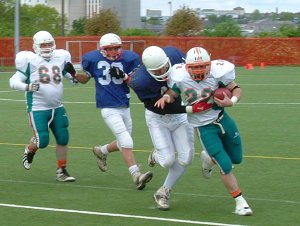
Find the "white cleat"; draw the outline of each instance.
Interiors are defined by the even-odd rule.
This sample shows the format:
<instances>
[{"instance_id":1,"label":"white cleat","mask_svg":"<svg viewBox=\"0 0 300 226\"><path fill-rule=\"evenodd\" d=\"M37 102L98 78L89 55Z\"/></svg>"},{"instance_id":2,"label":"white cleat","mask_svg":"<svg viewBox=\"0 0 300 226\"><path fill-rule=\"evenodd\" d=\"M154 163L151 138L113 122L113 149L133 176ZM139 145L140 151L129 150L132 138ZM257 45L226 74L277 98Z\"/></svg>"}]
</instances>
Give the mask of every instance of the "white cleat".
<instances>
[{"instance_id":1,"label":"white cleat","mask_svg":"<svg viewBox=\"0 0 300 226\"><path fill-rule=\"evenodd\" d=\"M93 152L96 158L99 169L103 172L107 171L107 164L106 159L107 161L107 155L103 154L101 150L101 146L96 146L93 148Z\"/></svg>"},{"instance_id":2,"label":"white cleat","mask_svg":"<svg viewBox=\"0 0 300 226\"><path fill-rule=\"evenodd\" d=\"M236 207L234 212L232 213L234 213L241 216L249 216L253 215L253 212L246 201L243 197L237 197L236 200Z\"/></svg>"},{"instance_id":3,"label":"white cleat","mask_svg":"<svg viewBox=\"0 0 300 226\"><path fill-rule=\"evenodd\" d=\"M154 199L157 205L157 208L161 210L169 210L170 208L169 202L170 194L171 190L163 186L159 188L154 195Z\"/></svg>"},{"instance_id":4,"label":"white cleat","mask_svg":"<svg viewBox=\"0 0 300 226\"><path fill-rule=\"evenodd\" d=\"M140 172L137 172L132 175L132 177L137 189L139 190L143 190L148 182L150 182L153 176L153 173L149 171L145 173L144 174Z\"/></svg>"},{"instance_id":5,"label":"white cleat","mask_svg":"<svg viewBox=\"0 0 300 226\"><path fill-rule=\"evenodd\" d=\"M31 152L28 150L28 146L26 146L25 149L23 156L23 159L22 160L23 166L26 170L30 170L32 165L33 160L35 153L36 152Z\"/></svg>"},{"instance_id":6,"label":"white cleat","mask_svg":"<svg viewBox=\"0 0 300 226\"><path fill-rule=\"evenodd\" d=\"M207 153L207 152L203 150L204 151L201 151L200 155L200 159L202 163L202 173L204 177L208 179L211 178L213 169L213 163L211 158Z\"/></svg>"},{"instance_id":7,"label":"white cleat","mask_svg":"<svg viewBox=\"0 0 300 226\"><path fill-rule=\"evenodd\" d=\"M148 158L148 161L147 162L149 167L154 167L156 163L154 156L154 155L156 151L156 149L153 149L150 154Z\"/></svg>"},{"instance_id":8,"label":"white cleat","mask_svg":"<svg viewBox=\"0 0 300 226\"><path fill-rule=\"evenodd\" d=\"M58 168L56 172L56 179L57 181L66 182L74 182L75 180L75 178L71 176L70 175L67 171L65 167L61 168Z\"/></svg>"}]
</instances>

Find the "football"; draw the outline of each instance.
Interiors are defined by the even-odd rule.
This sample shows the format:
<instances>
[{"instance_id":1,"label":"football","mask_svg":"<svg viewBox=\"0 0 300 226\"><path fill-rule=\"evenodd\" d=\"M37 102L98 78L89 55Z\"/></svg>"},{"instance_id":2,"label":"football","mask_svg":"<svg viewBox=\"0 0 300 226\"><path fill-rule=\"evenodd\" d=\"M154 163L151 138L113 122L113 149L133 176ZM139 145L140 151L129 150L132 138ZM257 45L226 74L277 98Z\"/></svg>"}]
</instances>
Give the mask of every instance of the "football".
<instances>
[{"instance_id":1,"label":"football","mask_svg":"<svg viewBox=\"0 0 300 226\"><path fill-rule=\"evenodd\" d=\"M218 89L214 91L214 97L215 97L222 100L224 99L224 94L222 93L226 93L226 94L230 99L232 96L232 94L230 90L226 88L218 88Z\"/></svg>"}]
</instances>

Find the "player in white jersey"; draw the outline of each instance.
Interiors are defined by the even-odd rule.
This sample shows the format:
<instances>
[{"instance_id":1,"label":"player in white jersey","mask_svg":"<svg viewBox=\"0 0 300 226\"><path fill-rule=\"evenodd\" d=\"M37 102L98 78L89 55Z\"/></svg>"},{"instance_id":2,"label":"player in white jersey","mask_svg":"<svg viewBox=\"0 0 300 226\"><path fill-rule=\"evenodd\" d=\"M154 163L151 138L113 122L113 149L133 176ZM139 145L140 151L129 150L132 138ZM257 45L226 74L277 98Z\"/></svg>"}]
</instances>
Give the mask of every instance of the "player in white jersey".
<instances>
[{"instance_id":1,"label":"player in white jersey","mask_svg":"<svg viewBox=\"0 0 300 226\"><path fill-rule=\"evenodd\" d=\"M157 46L149 46L144 50L142 55L143 65L134 73L130 77L129 85L135 92L140 100L144 103L145 109L145 117L146 121L154 148L150 154L148 160L148 165L153 167L156 163L169 171L161 187L154 193L154 199L159 210L168 210L170 207L169 200L171 191L177 183L193 160L194 152L194 134L193 127L188 123L186 112L191 108L192 112L198 110L196 106L183 106L180 96L173 102L169 104L163 109L154 107L155 102L163 96L168 89L167 81L172 65L184 62L185 54L180 50L172 46L161 48ZM200 109L211 106L206 104L197 107Z\"/></svg>"},{"instance_id":2,"label":"player in white jersey","mask_svg":"<svg viewBox=\"0 0 300 226\"><path fill-rule=\"evenodd\" d=\"M81 83L87 83L92 78L94 79L96 91L96 106L99 110L104 121L116 138L116 140L108 144L93 147L93 152L96 158L99 169L104 172L107 170L107 155L112 152L120 150L124 160L132 177L137 189L141 191L152 178L152 172L142 173L137 164L134 155L132 151L133 147L133 141L131 136L132 128L132 122L129 105L130 95L130 91L124 79L120 78L119 76L130 74L139 67L140 63L139 57L135 52L122 49L122 42L119 36L112 33L104 34L100 39L100 51L97 49L84 54L82 58L82 67L85 73L76 73L75 69L70 64L69 72Z\"/></svg>"},{"instance_id":3,"label":"player in white jersey","mask_svg":"<svg viewBox=\"0 0 300 226\"><path fill-rule=\"evenodd\" d=\"M241 88L235 83L235 66L230 62L223 60L210 60L210 56L205 49L198 47L188 50L185 64L178 64L173 66L170 74L170 78L167 84L173 89L168 93L172 98L182 94L186 97L187 104L198 102L214 103L213 107L204 112L188 114L188 121L197 131L199 135L201 143L213 161L206 161L202 163L207 166L208 170L212 167L213 162L217 164L220 170L223 183L226 188L236 202L235 213L243 216L248 215L252 215L252 211L244 198L238 185L237 180L232 171L234 164L240 164L242 161L242 145L239 131L235 123L224 110L224 107L231 107L238 102L242 94ZM218 99L213 97L213 91L222 86L231 90L233 96L230 99L226 94L224 100ZM169 102L171 98L162 97L155 105L163 108L165 103Z\"/></svg>"},{"instance_id":4,"label":"player in white jersey","mask_svg":"<svg viewBox=\"0 0 300 226\"><path fill-rule=\"evenodd\" d=\"M9 80L10 86L13 89L25 91L25 95L29 120L31 126L33 131L33 135L29 144L25 146L25 151L23 155L23 167L28 170L31 168L34 156L37 150L46 148L49 143L49 130L51 129L56 140L56 152L57 164L56 177L57 181L70 182L76 181L74 177L70 176L66 169L67 163L67 157L69 137L68 127L69 123L66 111L62 104L63 90L63 77L67 78L72 84L77 84L71 75L67 73L64 69L67 62L71 63L71 57L68 51L61 49L56 49L55 41L52 35L46 31L39 31L33 37L33 48L35 52L27 51L22 51L16 54L15 63L17 71Z\"/></svg>"}]
</instances>

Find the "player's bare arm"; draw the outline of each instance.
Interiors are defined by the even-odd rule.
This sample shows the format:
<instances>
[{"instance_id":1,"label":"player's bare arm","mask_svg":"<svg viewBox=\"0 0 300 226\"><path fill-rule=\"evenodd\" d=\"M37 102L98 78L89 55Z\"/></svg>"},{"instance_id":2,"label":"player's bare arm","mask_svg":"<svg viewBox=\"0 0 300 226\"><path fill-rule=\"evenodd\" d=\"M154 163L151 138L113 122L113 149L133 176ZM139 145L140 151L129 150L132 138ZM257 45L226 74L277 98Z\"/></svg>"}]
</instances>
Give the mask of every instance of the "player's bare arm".
<instances>
[{"instance_id":1,"label":"player's bare arm","mask_svg":"<svg viewBox=\"0 0 300 226\"><path fill-rule=\"evenodd\" d=\"M64 68L65 71L67 72L75 79L79 82L83 84L86 84L89 80L91 76L87 73L80 73L76 72L76 71L72 63L68 62L67 62Z\"/></svg>"},{"instance_id":2,"label":"player's bare arm","mask_svg":"<svg viewBox=\"0 0 300 226\"><path fill-rule=\"evenodd\" d=\"M164 109L166 103L173 103L176 97L177 99L178 95L178 94L175 93L172 89L168 89L165 93L154 105L154 106L158 108Z\"/></svg>"}]
</instances>

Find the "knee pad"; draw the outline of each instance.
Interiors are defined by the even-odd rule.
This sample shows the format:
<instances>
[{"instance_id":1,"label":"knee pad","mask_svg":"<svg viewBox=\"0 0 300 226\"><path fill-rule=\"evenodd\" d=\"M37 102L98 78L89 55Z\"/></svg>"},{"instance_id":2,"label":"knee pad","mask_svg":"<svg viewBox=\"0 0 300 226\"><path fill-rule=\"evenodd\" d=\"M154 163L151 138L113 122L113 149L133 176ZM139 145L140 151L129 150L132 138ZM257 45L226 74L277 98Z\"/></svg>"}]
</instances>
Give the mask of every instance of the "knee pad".
<instances>
[{"instance_id":1,"label":"knee pad","mask_svg":"<svg viewBox=\"0 0 300 226\"><path fill-rule=\"evenodd\" d=\"M46 148L48 146L49 142L49 132L47 131L43 131L38 133L37 147L41 149Z\"/></svg>"},{"instance_id":2,"label":"knee pad","mask_svg":"<svg viewBox=\"0 0 300 226\"><path fill-rule=\"evenodd\" d=\"M163 161L160 162L161 167L165 168L169 168L174 164L175 160L175 156L171 155L167 156L165 156L163 160Z\"/></svg>"},{"instance_id":3,"label":"knee pad","mask_svg":"<svg viewBox=\"0 0 300 226\"><path fill-rule=\"evenodd\" d=\"M225 151L221 151L212 156L213 159L219 167L222 174L229 174L232 170L232 162L230 158Z\"/></svg>"},{"instance_id":4,"label":"knee pad","mask_svg":"<svg viewBox=\"0 0 300 226\"><path fill-rule=\"evenodd\" d=\"M128 148L132 149L133 147L133 141L131 136L129 132L127 131L125 131L121 133L116 135L118 146L120 148Z\"/></svg>"},{"instance_id":5,"label":"knee pad","mask_svg":"<svg viewBox=\"0 0 300 226\"><path fill-rule=\"evenodd\" d=\"M182 159L183 158L178 158L178 163L184 167L186 167L192 163L193 158L194 157L189 155L188 158Z\"/></svg>"},{"instance_id":6,"label":"knee pad","mask_svg":"<svg viewBox=\"0 0 300 226\"><path fill-rule=\"evenodd\" d=\"M63 145L64 146L68 144L69 138L69 133L67 128L62 128L56 133L58 134L55 134L56 139L56 143L59 145Z\"/></svg>"}]
</instances>

